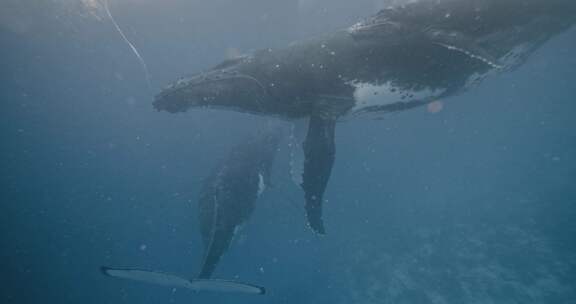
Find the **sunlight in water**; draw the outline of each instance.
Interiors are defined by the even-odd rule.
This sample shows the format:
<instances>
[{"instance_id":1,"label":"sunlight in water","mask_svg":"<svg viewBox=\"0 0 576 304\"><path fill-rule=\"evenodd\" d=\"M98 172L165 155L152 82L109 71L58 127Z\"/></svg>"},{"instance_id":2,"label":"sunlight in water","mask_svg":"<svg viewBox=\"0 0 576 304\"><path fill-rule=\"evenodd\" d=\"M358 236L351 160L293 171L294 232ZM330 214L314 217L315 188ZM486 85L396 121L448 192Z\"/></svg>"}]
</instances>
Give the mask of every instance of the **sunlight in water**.
<instances>
[{"instance_id":1,"label":"sunlight in water","mask_svg":"<svg viewBox=\"0 0 576 304\"><path fill-rule=\"evenodd\" d=\"M81 0L82 4L88 9L96 10L100 8L101 6L100 2L97 0Z\"/></svg>"},{"instance_id":2,"label":"sunlight in water","mask_svg":"<svg viewBox=\"0 0 576 304\"><path fill-rule=\"evenodd\" d=\"M83 9L88 13L94 17L99 20L101 20L105 17L104 6L99 0L80 0L82 4ZM103 0L101 1L105 1L107 0Z\"/></svg>"},{"instance_id":3,"label":"sunlight in water","mask_svg":"<svg viewBox=\"0 0 576 304\"><path fill-rule=\"evenodd\" d=\"M106 7L111 5L122 1L124 2L128 2L131 4L136 4L140 0L62 0L62 2L71 6L79 1L81 6L81 14L85 14L87 13L98 20L102 20L107 18Z\"/></svg>"},{"instance_id":4,"label":"sunlight in water","mask_svg":"<svg viewBox=\"0 0 576 304\"><path fill-rule=\"evenodd\" d=\"M148 70L147 65L142 56L136 47L128 37L127 37L122 28L116 21L113 14L110 10L110 0L80 0L81 6L82 6L80 14L88 14L94 18L100 21L104 21L109 20L114 27L120 38L124 41L136 58L143 71L146 82L149 88L151 85L150 74Z\"/></svg>"}]
</instances>

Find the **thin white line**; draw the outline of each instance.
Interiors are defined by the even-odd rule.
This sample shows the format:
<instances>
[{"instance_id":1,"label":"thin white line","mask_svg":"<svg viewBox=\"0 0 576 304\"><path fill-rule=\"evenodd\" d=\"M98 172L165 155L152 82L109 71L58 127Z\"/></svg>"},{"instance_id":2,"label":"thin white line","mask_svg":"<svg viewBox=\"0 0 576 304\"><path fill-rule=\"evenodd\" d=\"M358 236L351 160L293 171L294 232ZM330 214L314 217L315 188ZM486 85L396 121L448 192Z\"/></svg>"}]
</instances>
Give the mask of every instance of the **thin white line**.
<instances>
[{"instance_id":1,"label":"thin white line","mask_svg":"<svg viewBox=\"0 0 576 304\"><path fill-rule=\"evenodd\" d=\"M111 13L108 6L108 0L104 0L104 7L107 14L112 23L121 37L128 45L137 58L145 74L146 81L149 88L151 88L151 86L150 75L146 64L144 60L136 48L125 35L121 28L120 27L115 20L115 19Z\"/></svg>"},{"instance_id":2,"label":"thin white line","mask_svg":"<svg viewBox=\"0 0 576 304\"><path fill-rule=\"evenodd\" d=\"M445 44L441 43L437 43L437 44L450 50L456 51L464 54L470 57L471 58L479 60L483 62L493 68L500 69L504 67L490 60L479 55L474 54L464 49L459 48L452 45Z\"/></svg>"}]
</instances>

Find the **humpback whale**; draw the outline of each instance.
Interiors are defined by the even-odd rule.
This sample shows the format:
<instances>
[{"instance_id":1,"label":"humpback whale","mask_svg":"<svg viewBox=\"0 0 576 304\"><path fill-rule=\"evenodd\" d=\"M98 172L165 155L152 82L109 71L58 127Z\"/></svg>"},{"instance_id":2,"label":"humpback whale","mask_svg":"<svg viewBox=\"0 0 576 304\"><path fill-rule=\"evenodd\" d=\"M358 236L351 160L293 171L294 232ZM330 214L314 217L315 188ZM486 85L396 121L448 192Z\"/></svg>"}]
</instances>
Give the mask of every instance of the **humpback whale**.
<instances>
[{"instance_id":1,"label":"humpback whale","mask_svg":"<svg viewBox=\"0 0 576 304\"><path fill-rule=\"evenodd\" d=\"M239 144L221 164L217 166L213 172L205 181L202 187L198 204L200 230L204 246L204 256L198 278L203 279L210 278L223 254L227 251L236 232L250 217L254 209L256 201L269 183L271 168L283 133L282 129L276 129Z\"/></svg>"},{"instance_id":2,"label":"humpback whale","mask_svg":"<svg viewBox=\"0 0 576 304\"><path fill-rule=\"evenodd\" d=\"M191 108L220 108L288 119L309 119L308 131L303 144L304 164L301 186L304 192L307 221L313 230L321 234L325 233L322 217L322 202L335 159L334 131L337 120L345 116L366 117L377 114L401 111L428 104L436 100L456 95L477 84L490 75L512 70L525 62L529 55L554 36L570 28L576 22L576 2L572 0L418 0L387 8L347 28L322 36L294 43L284 48L260 50L245 56L228 60L204 72L177 80L166 87L156 96L154 103L156 110L174 113L186 111Z\"/></svg>"},{"instance_id":3,"label":"humpback whale","mask_svg":"<svg viewBox=\"0 0 576 304\"><path fill-rule=\"evenodd\" d=\"M284 132L280 127L265 132L242 142L232 150L227 159L221 162L205 180L201 189L198 202L200 231L204 246L204 257L201 265L201 269L196 279L191 280L167 273L137 269L101 267L102 273L108 276L146 282L155 284L201 291L229 292L255 294L264 294L266 290L262 287L245 283L226 280L215 280L210 278L222 256L228 249L233 238L239 227L247 221L253 212L256 201L269 183L271 169L280 142L283 136Z\"/></svg>"}]
</instances>

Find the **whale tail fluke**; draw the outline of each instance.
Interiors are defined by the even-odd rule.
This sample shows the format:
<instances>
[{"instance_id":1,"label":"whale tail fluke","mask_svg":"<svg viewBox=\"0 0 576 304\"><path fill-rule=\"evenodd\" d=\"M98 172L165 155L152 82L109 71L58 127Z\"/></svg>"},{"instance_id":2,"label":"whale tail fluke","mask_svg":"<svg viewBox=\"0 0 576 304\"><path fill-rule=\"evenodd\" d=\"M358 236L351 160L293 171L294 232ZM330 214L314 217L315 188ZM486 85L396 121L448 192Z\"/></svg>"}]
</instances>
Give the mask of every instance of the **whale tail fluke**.
<instances>
[{"instance_id":1,"label":"whale tail fluke","mask_svg":"<svg viewBox=\"0 0 576 304\"><path fill-rule=\"evenodd\" d=\"M264 287L240 282L226 280L210 279L188 279L167 273L144 270L137 269L119 268L101 267L100 270L104 275L117 278L126 279L159 285L172 287L189 289L197 292L202 291L225 293L237 293L263 295L266 291Z\"/></svg>"}]
</instances>

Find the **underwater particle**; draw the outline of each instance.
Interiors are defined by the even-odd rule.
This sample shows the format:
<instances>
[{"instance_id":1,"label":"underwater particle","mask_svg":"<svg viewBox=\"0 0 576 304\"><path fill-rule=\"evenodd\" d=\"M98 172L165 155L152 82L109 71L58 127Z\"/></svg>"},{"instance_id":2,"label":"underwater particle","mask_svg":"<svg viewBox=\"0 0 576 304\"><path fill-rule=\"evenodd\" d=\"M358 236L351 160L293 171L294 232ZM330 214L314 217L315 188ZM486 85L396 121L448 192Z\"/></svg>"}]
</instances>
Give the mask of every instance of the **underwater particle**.
<instances>
[{"instance_id":1,"label":"underwater particle","mask_svg":"<svg viewBox=\"0 0 576 304\"><path fill-rule=\"evenodd\" d=\"M136 103L136 99L132 96L130 96L126 98L126 103L131 106L135 105Z\"/></svg>"},{"instance_id":2,"label":"underwater particle","mask_svg":"<svg viewBox=\"0 0 576 304\"><path fill-rule=\"evenodd\" d=\"M427 111L430 113L435 114L441 112L444 108L444 104L442 101L438 100L432 102L427 105Z\"/></svg>"},{"instance_id":3,"label":"underwater particle","mask_svg":"<svg viewBox=\"0 0 576 304\"><path fill-rule=\"evenodd\" d=\"M117 81L124 81L125 79L123 74L122 73L117 71L117 72L114 73L114 76Z\"/></svg>"},{"instance_id":4,"label":"underwater particle","mask_svg":"<svg viewBox=\"0 0 576 304\"><path fill-rule=\"evenodd\" d=\"M142 251L146 251L147 249L147 245L145 244L141 244L139 247L140 250Z\"/></svg>"}]
</instances>

